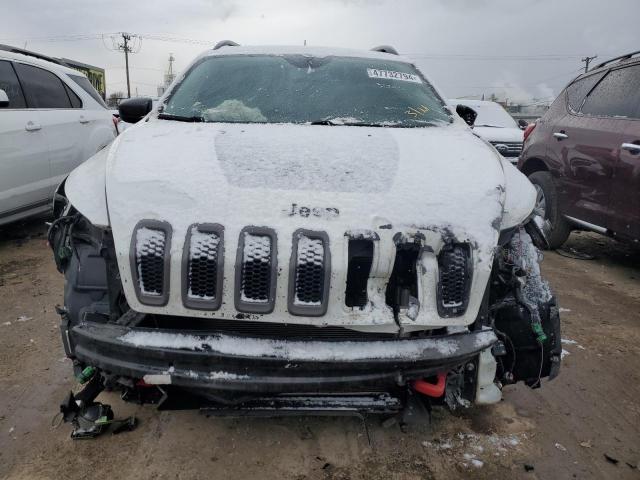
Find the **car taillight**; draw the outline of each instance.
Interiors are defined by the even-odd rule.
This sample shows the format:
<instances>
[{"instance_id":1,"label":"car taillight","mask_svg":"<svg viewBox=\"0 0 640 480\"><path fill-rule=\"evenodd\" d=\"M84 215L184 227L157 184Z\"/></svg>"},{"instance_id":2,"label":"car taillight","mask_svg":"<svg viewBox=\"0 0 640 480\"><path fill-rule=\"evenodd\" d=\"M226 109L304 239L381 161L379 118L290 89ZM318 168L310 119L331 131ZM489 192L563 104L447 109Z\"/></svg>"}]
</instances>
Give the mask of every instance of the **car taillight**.
<instances>
[{"instance_id":1,"label":"car taillight","mask_svg":"<svg viewBox=\"0 0 640 480\"><path fill-rule=\"evenodd\" d=\"M116 135L119 135L119 131L118 124L120 121L120 119L114 115L113 117L112 115L112 119L116 133Z\"/></svg>"},{"instance_id":2,"label":"car taillight","mask_svg":"<svg viewBox=\"0 0 640 480\"><path fill-rule=\"evenodd\" d=\"M535 122L533 122L529 124L524 131L523 136L523 141L525 141L526 143L527 138L528 138L535 128L537 123Z\"/></svg>"}]
</instances>

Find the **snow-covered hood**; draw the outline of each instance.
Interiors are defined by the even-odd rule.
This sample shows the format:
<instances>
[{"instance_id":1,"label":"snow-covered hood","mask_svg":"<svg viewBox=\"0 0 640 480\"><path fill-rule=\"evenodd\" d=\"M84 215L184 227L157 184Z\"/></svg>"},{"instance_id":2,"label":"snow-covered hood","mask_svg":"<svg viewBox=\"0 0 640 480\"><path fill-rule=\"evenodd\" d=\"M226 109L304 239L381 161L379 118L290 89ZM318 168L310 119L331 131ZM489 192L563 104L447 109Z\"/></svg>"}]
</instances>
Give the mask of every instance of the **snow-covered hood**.
<instances>
[{"instance_id":1,"label":"snow-covered hood","mask_svg":"<svg viewBox=\"0 0 640 480\"><path fill-rule=\"evenodd\" d=\"M518 128L479 127L473 127L473 131L482 138L490 142L523 142L523 131Z\"/></svg>"},{"instance_id":2,"label":"snow-covered hood","mask_svg":"<svg viewBox=\"0 0 640 480\"><path fill-rule=\"evenodd\" d=\"M491 267L491 260L501 226L529 213L533 196L525 179L510 211L504 215L505 187L509 177L521 182L521 175L461 124L428 128L377 128L337 126L180 123L153 118L123 133L107 153L105 174L107 207L127 301L136 311L235 318L233 287L234 260L240 232L246 226L266 226L276 230L279 272L285 272L290 260L293 233L300 228L327 233L331 248L331 299L327 314L316 318L287 315L287 278L277 283L276 310L264 320L276 321L276 315L286 316L289 323L376 325L383 329L395 325L392 313L384 308L383 289L371 308L356 312L343 306L347 259L346 235L372 231L379 239L379 254L374 269L385 282L392 270L395 248L393 239L399 232L409 238L420 235L436 256L447 236L470 244L473 249L473 292L465 316L446 320L447 325L467 325L475 319ZM195 223L214 223L224 226L225 248L223 301L220 310L213 312L186 309L181 301L181 260L188 228ZM172 228L170 294L168 305L160 307L139 304L133 285L129 257L134 227L142 219L167 221ZM433 302L425 300L415 325L441 324ZM79 174L74 172L68 183L78 183ZM433 287L432 280L422 282L425 289ZM430 269L428 258L422 265Z\"/></svg>"}]
</instances>

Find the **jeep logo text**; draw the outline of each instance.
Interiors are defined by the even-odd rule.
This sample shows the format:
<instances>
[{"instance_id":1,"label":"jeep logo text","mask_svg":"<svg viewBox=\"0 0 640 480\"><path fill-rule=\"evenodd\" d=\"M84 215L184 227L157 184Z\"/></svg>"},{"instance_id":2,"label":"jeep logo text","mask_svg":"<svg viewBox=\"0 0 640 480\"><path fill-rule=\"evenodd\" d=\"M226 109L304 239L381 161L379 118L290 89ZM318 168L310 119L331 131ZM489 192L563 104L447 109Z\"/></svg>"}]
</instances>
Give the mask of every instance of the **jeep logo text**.
<instances>
[{"instance_id":1,"label":"jeep logo text","mask_svg":"<svg viewBox=\"0 0 640 480\"><path fill-rule=\"evenodd\" d=\"M324 218L335 218L339 216L339 210L334 207L313 207L301 206L293 202L289 210L282 211L291 217L298 216L306 218L311 216L315 217Z\"/></svg>"}]
</instances>

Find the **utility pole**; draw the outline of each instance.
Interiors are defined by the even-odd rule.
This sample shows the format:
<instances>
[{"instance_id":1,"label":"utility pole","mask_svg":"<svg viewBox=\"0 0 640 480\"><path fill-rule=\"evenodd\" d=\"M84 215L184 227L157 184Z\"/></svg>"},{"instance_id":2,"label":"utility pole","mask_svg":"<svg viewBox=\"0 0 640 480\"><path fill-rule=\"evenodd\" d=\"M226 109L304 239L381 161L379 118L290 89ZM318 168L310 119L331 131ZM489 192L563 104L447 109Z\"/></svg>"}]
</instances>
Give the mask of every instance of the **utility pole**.
<instances>
[{"instance_id":1,"label":"utility pole","mask_svg":"<svg viewBox=\"0 0 640 480\"><path fill-rule=\"evenodd\" d=\"M128 55L131 51L130 47L128 43L132 37L127 33L122 32L123 43L119 47L124 51L125 55L125 67L126 71L127 91L128 98L131 98L129 71Z\"/></svg>"},{"instance_id":2,"label":"utility pole","mask_svg":"<svg viewBox=\"0 0 640 480\"><path fill-rule=\"evenodd\" d=\"M126 81L127 83L127 98L131 98L130 78L129 65L129 59L128 61L129 54L134 54L139 52L141 48L142 37L138 35L125 32L120 32L115 34L110 35L112 46L109 50L124 52L125 56Z\"/></svg>"},{"instance_id":3,"label":"utility pole","mask_svg":"<svg viewBox=\"0 0 640 480\"><path fill-rule=\"evenodd\" d=\"M587 56L581 59L582 60L580 61L585 63L585 68L584 72L586 73L588 70L590 62L596 58L597 58L597 55L595 55L590 57L588 56Z\"/></svg>"}]
</instances>

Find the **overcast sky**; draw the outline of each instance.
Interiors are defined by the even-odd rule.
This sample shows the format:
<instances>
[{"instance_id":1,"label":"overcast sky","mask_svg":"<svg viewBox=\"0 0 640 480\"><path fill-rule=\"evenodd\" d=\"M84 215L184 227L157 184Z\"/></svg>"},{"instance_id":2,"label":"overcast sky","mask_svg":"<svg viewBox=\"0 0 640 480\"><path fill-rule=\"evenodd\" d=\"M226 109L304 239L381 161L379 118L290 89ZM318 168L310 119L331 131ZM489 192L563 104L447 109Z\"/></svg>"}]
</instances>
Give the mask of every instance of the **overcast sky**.
<instances>
[{"instance_id":1,"label":"overcast sky","mask_svg":"<svg viewBox=\"0 0 640 480\"><path fill-rule=\"evenodd\" d=\"M243 1L221 0L92 1L68 0L23 0L3 2L0 13L0 41L50 55L68 58L106 68L107 93L125 90L124 54L112 51L112 33L125 31L142 36L140 51L130 57L132 93L154 96L171 52L176 57L175 68L179 71L201 52L221 39L232 39L241 44L304 44L368 49L378 44L389 44L411 57L432 81L449 97L497 94L510 100L527 103L552 97L581 69L580 57L597 54L599 61L640 48L640 0L317 0ZM186 43L186 38L200 42Z\"/></svg>"}]
</instances>

